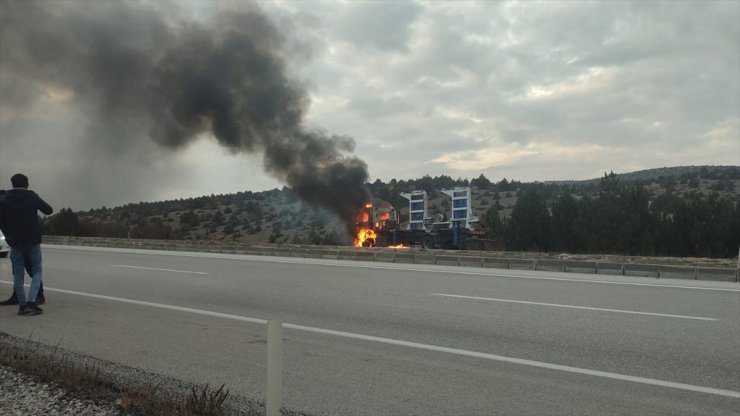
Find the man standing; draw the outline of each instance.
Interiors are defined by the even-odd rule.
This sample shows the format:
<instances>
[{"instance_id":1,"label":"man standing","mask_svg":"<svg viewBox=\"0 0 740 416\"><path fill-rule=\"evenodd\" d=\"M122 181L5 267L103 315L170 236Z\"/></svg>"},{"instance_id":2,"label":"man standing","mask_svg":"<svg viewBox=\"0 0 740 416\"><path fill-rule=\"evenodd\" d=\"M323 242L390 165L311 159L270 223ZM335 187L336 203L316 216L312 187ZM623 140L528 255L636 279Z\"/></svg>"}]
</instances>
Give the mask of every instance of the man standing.
<instances>
[{"instance_id":1,"label":"man standing","mask_svg":"<svg viewBox=\"0 0 740 416\"><path fill-rule=\"evenodd\" d=\"M19 304L17 296L14 289L10 297L4 301L0 301L0 306L15 305ZM43 280L40 284L39 289L36 300L36 305L43 305L45 302L45 298L43 286ZM24 260L24 266L27 274L31 277L33 273L31 266L31 259L27 256ZM4 195L5 191L0 191L0 199Z\"/></svg>"},{"instance_id":2,"label":"man standing","mask_svg":"<svg viewBox=\"0 0 740 416\"><path fill-rule=\"evenodd\" d=\"M0 306L15 305L19 304L17 296L14 289L12 295L7 299L3 301L0 301ZM42 305L45 303L45 299L43 287L43 280L40 285L36 300L36 305ZM31 261L29 257L26 257L24 262L25 269L30 278L33 273L31 267ZM4 189L0 189L0 199L4 196L6 192Z\"/></svg>"},{"instance_id":3,"label":"man standing","mask_svg":"<svg viewBox=\"0 0 740 416\"><path fill-rule=\"evenodd\" d=\"M11 248L10 254L14 279L14 290L19 303L18 315L36 315L44 312L36 303L38 291L42 280L41 237L41 224L39 224L37 210L49 216L53 211L52 207L40 198L35 192L28 190L29 182L26 176L20 173L12 176L11 181L13 189L8 191L0 200L0 228L5 235L7 243ZM30 260L31 270L31 284L27 298L24 287L24 266L26 257Z\"/></svg>"}]
</instances>

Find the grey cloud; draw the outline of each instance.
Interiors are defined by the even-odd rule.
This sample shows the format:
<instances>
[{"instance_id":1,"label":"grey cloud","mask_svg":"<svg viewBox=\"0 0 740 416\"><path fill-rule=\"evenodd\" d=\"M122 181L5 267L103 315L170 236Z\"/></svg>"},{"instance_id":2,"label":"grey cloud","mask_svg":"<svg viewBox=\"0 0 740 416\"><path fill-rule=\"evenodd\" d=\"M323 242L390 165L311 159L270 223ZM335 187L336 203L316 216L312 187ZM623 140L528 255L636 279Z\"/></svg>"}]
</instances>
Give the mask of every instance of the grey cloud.
<instances>
[{"instance_id":1,"label":"grey cloud","mask_svg":"<svg viewBox=\"0 0 740 416\"><path fill-rule=\"evenodd\" d=\"M381 118L406 113L415 112L417 108L415 103L409 101L398 96L384 97L379 97L367 96L354 99L348 104L349 110L356 112L363 116L371 118Z\"/></svg>"},{"instance_id":2,"label":"grey cloud","mask_svg":"<svg viewBox=\"0 0 740 416\"><path fill-rule=\"evenodd\" d=\"M396 52L368 51L344 57L346 61L376 64L365 67L352 65L353 78L342 85L342 90L328 90L354 102L336 117L352 113L356 125L369 124L371 128L357 130L358 137L385 137L392 149L364 151L375 172L392 170L404 162L397 149L413 149L413 162L460 147L469 150L490 148L492 143L513 142L521 144L547 142L570 147L585 143L642 150L630 160L619 160L619 165L649 168L652 160L669 165L671 156L679 163L687 163L681 149L692 148L706 139L701 136L718 125L729 125L730 136L739 134L731 121L740 115L740 38L739 33L740 3L719 1L696 5L684 2L614 2L424 3L408 45L415 45L399 57ZM390 117L387 108L372 110L373 105L392 107L383 98L397 93L428 117L407 111L402 117ZM446 118L433 110L441 106L461 114L471 114L471 120ZM551 92L538 98L526 95L534 86ZM714 153L717 160L732 161L732 155ZM373 89L364 88L363 79L373 77ZM604 75L590 78L592 71L602 71ZM450 167L436 165L439 174ZM497 168L525 172L512 166ZM477 128L473 118L483 121ZM572 91L557 91L564 86ZM378 63L386 63L379 72Z\"/></svg>"},{"instance_id":3,"label":"grey cloud","mask_svg":"<svg viewBox=\"0 0 740 416\"><path fill-rule=\"evenodd\" d=\"M5 74L3 82L0 82L0 97L4 97L0 102L0 119L4 118L2 114L5 114L5 118L17 116L16 112L24 111L35 104L42 93L39 88L28 80L20 76L15 76L12 74Z\"/></svg>"},{"instance_id":4,"label":"grey cloud","mask_svg":"<svg viewBox=\"0 0 740 416\"><path fill-rule=\"evenodd\" d=\"M362 1L360 2L352 2L345 5L346 9L336 26L336 33L341 37L361 47L367 47L390 51L403 51L407 49L407 43L411 33L411 25L415 20L420 11L420 7L416 3L408 1L390 1L386 2L370 1Z\"/></svg>"}]
</instances>

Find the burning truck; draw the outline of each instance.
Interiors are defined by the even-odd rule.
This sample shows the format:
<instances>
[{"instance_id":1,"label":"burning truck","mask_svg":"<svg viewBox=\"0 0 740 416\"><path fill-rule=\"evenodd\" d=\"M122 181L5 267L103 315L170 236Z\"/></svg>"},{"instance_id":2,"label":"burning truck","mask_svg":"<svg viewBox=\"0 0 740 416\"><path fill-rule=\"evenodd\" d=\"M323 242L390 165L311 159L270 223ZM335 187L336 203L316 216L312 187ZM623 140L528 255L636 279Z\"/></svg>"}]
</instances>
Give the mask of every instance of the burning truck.
<instances>
[{"instance_id":1,"label":"burning truck","mask_svg":"<svg viewBox=\"0 0 740 416\"><path fill-rule=\"evenodd\" d=\"M375 201L377 202L368 202L360 211L357 217L356 226L356 236L354 244L357 247L387 247L393 245L398 245L393 243L393 234L399 231L400 224L398 211L390 204L386 202Z\"/></svg>"},{"instance_id":2,"label":"burning truck","mask_svg":"<svg viewBox=\"0 0 740 416\"><path fill-rule=\"evenodd\" d=\"M420 246L430 249L484 250L493 246L493 241L485 239L485 231L478 218L472 215L471 190L465 186L449 190L444 190L443 193L452 198L450 217L440 215L433 217L429 216L427 194L424 190L400 194L409 201L409 221L402 229L398 211L389 203L376 201L367 203L359 212L356 223L356 237L354 243L355 247L403 247Z\"/></svg>"}]
</instances>

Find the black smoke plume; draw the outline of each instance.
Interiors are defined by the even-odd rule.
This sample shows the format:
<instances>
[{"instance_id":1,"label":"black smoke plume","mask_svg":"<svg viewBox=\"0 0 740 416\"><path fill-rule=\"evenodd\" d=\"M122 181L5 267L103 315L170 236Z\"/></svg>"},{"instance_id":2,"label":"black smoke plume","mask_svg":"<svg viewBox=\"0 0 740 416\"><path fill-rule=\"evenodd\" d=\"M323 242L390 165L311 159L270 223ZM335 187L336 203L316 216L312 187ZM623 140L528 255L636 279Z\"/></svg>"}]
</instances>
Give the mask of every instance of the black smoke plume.
<instances>
[{"instance_id":1,"label":"black smoke plume","mask_svg":"<svg viewBox=\"0 0 740 416\"><path fill-rule=\"evenodd\" d=\"M203 133L211 133L221 145L233 151L263 154L265 170L290 187L306 202L332 211L348 222L368 198L365 182L369 178L364 161L346 154L354 151L354 141L349 137L329 135L320 130L307 128L303 123L310 101L305 87L289 75L294 62L286 51L284 34L252 4L239 4L239 10L224 10L208 18L186 19L175 3L154 2L54 1L21 1L5 0L0 3L0 67L6 84L3 88L2 106L22 107L44 90L71 91L70 104L85 110L89 145L107 148L110 153L133 146L144 136L165 148L181 148Z\"/></svg>"}]
</instances>

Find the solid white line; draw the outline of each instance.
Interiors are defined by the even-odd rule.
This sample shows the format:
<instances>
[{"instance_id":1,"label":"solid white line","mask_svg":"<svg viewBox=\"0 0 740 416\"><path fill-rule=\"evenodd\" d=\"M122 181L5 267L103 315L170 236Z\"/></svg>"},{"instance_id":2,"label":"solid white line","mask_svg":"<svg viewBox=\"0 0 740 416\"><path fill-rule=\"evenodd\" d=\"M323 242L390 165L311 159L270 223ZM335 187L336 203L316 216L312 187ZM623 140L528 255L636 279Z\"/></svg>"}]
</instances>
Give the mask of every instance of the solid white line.
<instances>
[{"instance_id":1,"label":"solid white line","mask_svg":"<svg viewBox=\"0 0 740 416\"><path fill-rule=\"evenodd\" d=\"M714 318L679 315L645 312L613 309L599 308L580 306L546 303L516 300L504 299L481 297L432 293L433 296L439 296L457 298L502 302L534 305L556 307L576 309L621 313L643 315L688 319L708 321L718 321L718 319Z\"/></svg>"},{"instance_id":2,"label":"solid white line","mask_svg":"<svg viewBox=\"0 0 740 416\"><path fill-rule=\"evenodd\" d=\"M580 282L632 286L643 286L663 288L671 288L700 290L721 291L740 292L740 289L720 288L675 285L629 282L622 282L586 279L544 277L542 276L528 276L512 274L470 272L464 271L446 270L415 268L391 268L380 266L343 264L325 263L323 264L338 267L349 267L390 270L409 271L428 273L468 275L492 277L518 278L536 280L545 280L571 282L580 283ZM282 263L298 263L289 261L263 260Z\"/></svg>"},{"instance_id":3,"label":"solid white line","mask_svg":"<svg viewBox=\"0 0 740 416\"><path fill-rule=\"evenodd\" d=\"M135 266L125 265L110 265L110 267L135 269L146 270L163 271L180 273L195 274L206 275L210 275L211 273L193 271L179 270L160 268L155 268Z\"/></svg>"},{"instance_id":4,"label":"solid white line","mask_svg":"<svg viewBox=\"0 0 740 416\"><path fill-rule=\"evenodd\" d=\"M172 256L194 258L228 259L229 260L292 264L373 269L459 275L467 275L489 277L498 277L558 281L578 283L580 282L632 286L642 286L660 288L718 291L740 292L740 289L677 285L628 282L588 279L566 278L535 276L529 276L518 274L506 274L494 269L486 269L490 272L475 272L458 270L409 267L389 267L385 265L371 265L349 260L340 262L336 260L305 258L291 258L236 254L187 252L156 250L118 248L75 246L49 245L48 248L66 250L117 252L158 256ZM399 266L403 263L387 263Z\"/></svg>"},{"instance_id":5,"label":"solid white line","mask_svg":"<svg viewBox=\"0 0 740 416\"><path fill-rule=\"evenodd\" d=\"M662 380L582 368L549 363L479 352L412 342L325 329L316 328L290 324L283 324L288 328L324 334L394 345L425 350L439 352L522 365L604 378L690 391L740 399L740 392L735 391L673 382Z\"/></svg>"},{"instance_id":6,"label":"solid white line","mask_svg":"<svg viewBox=\"0 0 740 416\"><path fill-rule=\"evenodd\" d=\"M308 332L373 342L437 352L442 352L457 355L528 366L610 379L644 384L715 395L734 398L740 398L740 392L668 381L568 366L524 359L509 357L486 353L420 343L320 328L287 323L283 327ZM164 304L155 303L68 290L49 288L44 289L57 292L156 308L191 313L206 316L260 324L266 324L267 320L261 319ZM0 281L1 283L12 284L6 281Z\"/></svg>"},{"instance_id":7,"label":"solid white line","mask_svg":"<svg viewBox=\"0 0 740 416\"><path fill-rule=\"evenodd\" d=\"M162 304L117 297L108 296L70 290L46 287L45 285L44 290L98 299L118 302L163 309L196 314L207 316L236 320L253 323L262 324L266 324L267 320L252 318L197 309L172 305ZM0 281L2 283L11 285L14 283L7 281ZM24 285L27 287L30 285Z\"/></svg>"}]
</instances>

